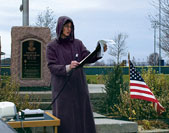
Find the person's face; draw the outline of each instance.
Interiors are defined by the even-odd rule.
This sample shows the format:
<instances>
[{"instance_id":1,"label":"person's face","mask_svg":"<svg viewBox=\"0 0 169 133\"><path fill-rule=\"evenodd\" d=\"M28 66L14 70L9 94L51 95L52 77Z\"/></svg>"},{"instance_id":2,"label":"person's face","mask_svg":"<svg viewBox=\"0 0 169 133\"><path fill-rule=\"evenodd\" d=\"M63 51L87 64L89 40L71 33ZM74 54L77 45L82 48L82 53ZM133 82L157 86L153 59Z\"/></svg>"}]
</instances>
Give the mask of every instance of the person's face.
<instances>
[{"instance_id":1,"label":"person's face","mask_svg":"<svg viewBox=\"0 0 169 133\"><path fill-rule=\"evenodd\" d=\"M66 24L65 24L63 28L62 38L63 37L64 38L69 36L71 32L72 28L72 23L70 22Z\"/></svg>"}]
</instances>

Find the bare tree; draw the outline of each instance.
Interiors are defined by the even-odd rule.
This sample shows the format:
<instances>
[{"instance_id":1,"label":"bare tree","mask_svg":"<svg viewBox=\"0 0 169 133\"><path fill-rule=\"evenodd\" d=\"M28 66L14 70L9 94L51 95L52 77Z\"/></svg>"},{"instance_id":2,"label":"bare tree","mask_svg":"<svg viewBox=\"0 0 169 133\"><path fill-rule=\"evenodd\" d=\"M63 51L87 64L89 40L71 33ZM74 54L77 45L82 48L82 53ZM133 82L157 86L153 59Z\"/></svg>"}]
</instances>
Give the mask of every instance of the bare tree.
<instances>
[{"instance_id":1,"label":"bare tree","mask_svg":"<svg viewBox=\"0 0 169 133\"><path fill-rule=\"evenodd\" d=\"M132 62L135 67L137 65L135 57L133 55Z\"/></svg>"},{"instance_id":2,"label":"bare tree","mask_svg":"<svg viewBox=\"0 0 169 133\"><path fill-rule=\"evenodd\" d=\"M165 53L169 56L169 0L160 0L161 2L161 23L159 23L158 17L159 16L155 15L156 16L150 15L150 20L152 23L157 22L158 25L161 25L162 32L162 36L161 41L162 42L161 47ZM152 4L156 9L158 12L159 8L159 2L158 2L154 0L152 2L154 3Z\"/></svg>"},{"instance_id":3,"label":"bare tree","mask_svg":"<svg viewBox=\"0 0 169 133\"><path fill-rule=\"evenodd\" d=\"M127 35L123 33L118 33L120 34L115 35L113 39L114 40L116 44L113 44L113 45L109 47L109 54L115 58L117 62L115 63L119 64L122 56L125 56L127 54L126 49L126 40L128 36L129 35Z\"/></svg>"},{"instance_id":4,"label":"bare tree","mask_svg":"<svg viewBox=\"0 0 169 133\"><path fill-rule=\"evenodd\" d=\"M158 53L153 53L149 55L148 60L149 65L154 66L158 65L159 60L159 56Z\"/></svg>"},{"instance_id":5,"label":"bare tree","mask_svg":"<svg viewBox=\"0 0 169 133\"><path fill-rule=\"evenodd\" d=\"M51 10L53 9L49 9L48 6L45 11L41 12L37 17L36 26L43 27L49 27L49 30L50 28L52 38L55 38L56 36L56 24L57 22L55 16L53 14L55 13Z\"/></svg>"},{"instance_id":6,"label":"bare tree","mask_svg":"<svg viewBox=\"0 0 169 133\"><path fill-rule=\"evenodd\" d=\"M162 0L162 8L163 16L161 26L162 24L162 31L163 35L162 40L162 44L161 48L167 53L168 56L169 54L169 0Z\"/></svg>"}]
</instances>

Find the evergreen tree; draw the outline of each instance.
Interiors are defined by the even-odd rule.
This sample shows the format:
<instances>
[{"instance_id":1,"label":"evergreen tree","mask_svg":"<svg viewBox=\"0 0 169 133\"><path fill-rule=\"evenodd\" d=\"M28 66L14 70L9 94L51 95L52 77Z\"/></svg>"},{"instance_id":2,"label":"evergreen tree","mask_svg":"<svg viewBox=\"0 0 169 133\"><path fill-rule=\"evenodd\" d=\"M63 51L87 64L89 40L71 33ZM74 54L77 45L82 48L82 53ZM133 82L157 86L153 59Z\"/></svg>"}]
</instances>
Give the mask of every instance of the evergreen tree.
<instances>
[{"instance_id":1,"label":"evergreen tree","mask_svg":"<svg viewBox=\"0 0 169 133\"><path fill-rule=\"evenodd\" d=\"M109 112L111 112L114 107L115 104L119 104L121 100L120 95L120 91L122 87L123 89L123 73L121 68L120 65L116 65L115 67L114 65L113 71L109 72L109 73L106 79L105 87L106 95L105 103L106 103L108 109L106 110Z\"/></svg>"}]
</instances>

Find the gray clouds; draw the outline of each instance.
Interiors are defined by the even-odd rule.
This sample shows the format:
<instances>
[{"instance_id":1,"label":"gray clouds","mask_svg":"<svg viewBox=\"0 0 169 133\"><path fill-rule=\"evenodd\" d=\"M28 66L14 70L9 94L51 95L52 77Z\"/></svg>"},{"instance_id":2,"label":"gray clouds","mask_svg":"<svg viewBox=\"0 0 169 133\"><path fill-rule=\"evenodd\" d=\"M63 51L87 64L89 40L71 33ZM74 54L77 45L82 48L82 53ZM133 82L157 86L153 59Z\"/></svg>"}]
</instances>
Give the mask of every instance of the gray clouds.
<instances>
[{"instance_id":1,"label":"gray clouds","mask_svg":"<svg viewBox=\"0 0 169 133\"><path fill-rule=\"evenodd\" d=\"M32 25L34 24L38 14L43 11L48 7L53 10L57 18L62 15L66 15L71 17L74 21L75 25L75 36L83 41L86 46L89 50L93 50L95 48L96 44L99 39L112 39L115 33L120 32L125 33L129 35L126 46L128 47L128 50L131 54L131 56L135 56L137 58L146 58L149 54L153 52L153 30L151 29L151 25L147 17L149 12L153 7L148 3L152 0L62 0L58 1L54 0L29 0L30 16L30 24ZM20 5L22 1L20 0L1 0L0 11L0 34L2 41L2 50L7 53L10 54L11 41L10 37L11 27L14 26L22 26L22 14L19 10ZM106 59L109 57L106 55Z\"/></svg>"}]
</instances>

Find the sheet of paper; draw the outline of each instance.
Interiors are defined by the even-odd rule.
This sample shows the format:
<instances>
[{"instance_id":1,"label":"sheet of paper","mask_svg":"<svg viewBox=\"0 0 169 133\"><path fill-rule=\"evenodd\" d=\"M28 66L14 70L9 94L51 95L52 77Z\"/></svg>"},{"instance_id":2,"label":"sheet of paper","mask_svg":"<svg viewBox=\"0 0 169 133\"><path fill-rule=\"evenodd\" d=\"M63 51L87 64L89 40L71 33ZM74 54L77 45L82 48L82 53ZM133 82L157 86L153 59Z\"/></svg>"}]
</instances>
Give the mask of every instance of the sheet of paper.
<instances>
[{"instance_id":1,"label":"sheet of paper","mask_svg":"<svg viewBox=\"0 0 169 133\"><path fill-rule=\"evenodd\" d=\"M103 57L104 53L104 46L107 45L108 46L116 43L112 40L104 39L106 40L99 40L96 47L94 51L92 52L82 60L80 62L79 66L76 68L81 67L87 63L93 56L97 54L97 57Z\"/></svg>"},{"instance_id":2,"label":"sheet of paper","mask_svg":"<svg viewBox=\"0 0 169 133\"><path fill-rule=\"evenodd\" d=\"M107 45L107 49L110 45L114 45L116 43L112 40L104 39L105 40L100 40L98 41L98 45L96 46L100 45L101 48L97 55L99 57L103 57L104 53L104 45Z\"/></svg>"}]
</instances>

